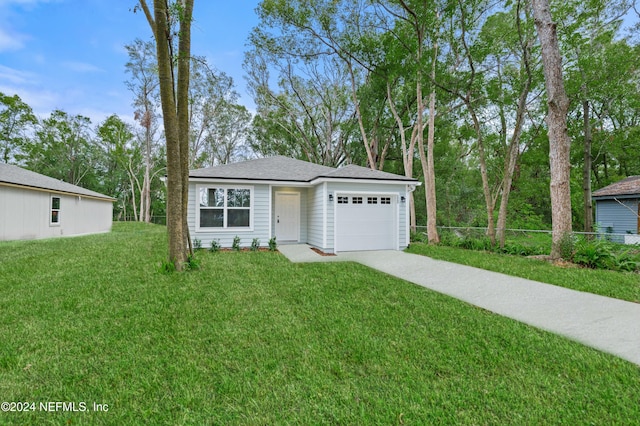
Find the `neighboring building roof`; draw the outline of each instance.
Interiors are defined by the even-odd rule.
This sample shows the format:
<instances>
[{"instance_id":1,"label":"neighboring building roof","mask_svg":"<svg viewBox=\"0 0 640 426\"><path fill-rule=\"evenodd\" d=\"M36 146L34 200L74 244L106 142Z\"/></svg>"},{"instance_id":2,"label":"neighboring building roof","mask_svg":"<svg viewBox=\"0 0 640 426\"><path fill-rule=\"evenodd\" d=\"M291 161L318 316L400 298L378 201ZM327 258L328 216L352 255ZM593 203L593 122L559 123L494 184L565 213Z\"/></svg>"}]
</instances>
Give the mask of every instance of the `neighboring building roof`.
<instances>
[{"instance_id":1,"label":"neighboring building roof","mask_svg":"<svg viewBox=\"0 0 640 426\"><path fill-rule=\"evenodd\" d=\"M9 164L0 163L0 187L3 183L15 186L19 186L34 189L51 191L91 197L113 201L113 198L66 182L62 181Z\"/></svg>"},{"instance_id":2,"label":"neighboring building roof","mask_svg":"<svg viewBox=\"0 0 640 426\"><path fill-rule=\"evenodd\" d=\"M189 176L193 178L204 178L250 180L309 182L319 178L342 179L374 180L395 181L417 183L417 180L400 175L374 170L354 165L349 165L338 169L282 156L263 158L190 171Z\"/></svg>"},{"instance_id":3,"label":"neighboring building roof","mask_svg":"<svg viewBox=\"0 0 640 426\"><path fill-rule=\"evenodd\" d=\"M640 195L640 176L631 176L593 192L592 195L594 197L608 197L619 196Z\"/></svg>"}]
</instances>

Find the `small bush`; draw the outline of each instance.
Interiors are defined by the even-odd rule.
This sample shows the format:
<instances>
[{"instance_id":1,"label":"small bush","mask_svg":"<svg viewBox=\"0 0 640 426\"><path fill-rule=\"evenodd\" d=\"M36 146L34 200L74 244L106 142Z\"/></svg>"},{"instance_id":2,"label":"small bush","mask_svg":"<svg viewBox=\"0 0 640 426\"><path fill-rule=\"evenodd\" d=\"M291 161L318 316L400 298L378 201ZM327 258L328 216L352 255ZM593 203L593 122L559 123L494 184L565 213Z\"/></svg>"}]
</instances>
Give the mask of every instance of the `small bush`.
<instances>
[{"instance_id":1,"label":"small bush","mask_svg":"<svg viewBox=\"0 0 640 426\"><path fill-rule=\"evenodd\" d=\"M232 247L232 249L236 251L240 251L241 248L240 245L241 240L239 236L235 236L233 240Z\"/></svg>"},{"instance_id":2,"label":"small bush","mask_svg":"<svg viewBox=\"0 0 640 426\"><path fill-rule=\"evenodd\" d=\"M626 272L631 272L640 271L640 256L634 254L631 250L627 250L620 253L614 254L612 261L614 266L616 270Z\"/></svg>"},{"instance_id":3,"label":"small bush","mask_svg":"<svg viewBox=\"0 0 640 426\"><path fill-rule=\"evenodd\" d=\"M214 253L219 251L221 247L219 240L212 240L211 243L211 245L209 249L210 252Z\"/></svg>"},{"instance_id":4,"label":"small bush","mask_svg":"<svg viewBox=\"0 0 640 426\"><path fill-rule=\"evenodd\" d=\"M176 271L176 270L175 266L173 262L166 260L162 260L161 264L159 269L161 273L166 274L170 274Z\"/></svg>"},{"instance_id":5,"label":"small bush","mask_svg":"<svg viewBox=\"0 0 640 426\"><path fill-rule=\"evenodd\" d=\"M268 245L270 251L275 251L277 247L276 238L275 236L269 240Z\"/></svg>"},{"instance_id":6,"label":"small bush","mask_svg":"<svg viewBox=\"0 0 640 426\"><path fill-rule=\"evenodd\" d=\"M252 241L251 245L250 247L251 251L258 251L260 247L260 241L258 238L254 238Z\"/></svg>"},{"instance_id":7,"label":"small bush","mask_svg":"<svg viewBox=\"0 0 640 426\"><path fill-rule=\"evenodd\" d=\"M200 268L200 260L197 259L195 255L190 255L187 257L187 261L184 265L184 267L186 271L190 271L199 270Z\"/></svg>"},{"instance_id":8,"label":"small bush","mask_svg":"<svg viewBox=\"0 0 640 426\"><path fill-rule=\"evenodd\" d=\"M560 254L562 258L566 260L570 260L574 257L574 253L576 246L576 239L570 232L564 234L560 240Z\"/></svg>"},{"instance_id":9,"label":"small bush","mask_svg":"<svg viewBox=\"0 0 640 426\"><path fill-rule=\"evenodd\" d=\"M198 251L202 249L202 242L201 240L196 238L196 239L193 240L193 247L195 251Z\"/></svg>"},{"instance_id":10,"label":"small bush","mask_svg":"<svg viewBox=\"0 0 640 426\"><path fill-rule=\"evenodd\" d=\"M605 242L601 240L594 240L590 241L586 240L582 240L575 245L575 252L573 256L573 262L580 265L595 269L612 269L615 264L615 259L610 246Z\"/></svg>"}]
</instances>

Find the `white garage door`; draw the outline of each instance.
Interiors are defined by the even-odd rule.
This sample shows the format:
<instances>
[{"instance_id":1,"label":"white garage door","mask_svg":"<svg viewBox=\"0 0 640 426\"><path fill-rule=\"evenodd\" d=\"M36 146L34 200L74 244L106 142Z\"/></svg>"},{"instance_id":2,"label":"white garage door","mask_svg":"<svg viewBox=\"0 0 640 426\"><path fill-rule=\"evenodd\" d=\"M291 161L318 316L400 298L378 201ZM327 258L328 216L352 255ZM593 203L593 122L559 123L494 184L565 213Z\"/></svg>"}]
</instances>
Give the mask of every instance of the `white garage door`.
<instances>
[{"instance_id":1,"label":"white garage door","mask_svg":"<svg viewBox=\"0 0 640 426\"><path fill-rule=\"evenodd\" d=\"M395 196L379 194L338 194L336 198L336 217L335 221L336 227L336 251L380 250L389 249L397 249L397 209Z\"/></svg>"}]
</instances>

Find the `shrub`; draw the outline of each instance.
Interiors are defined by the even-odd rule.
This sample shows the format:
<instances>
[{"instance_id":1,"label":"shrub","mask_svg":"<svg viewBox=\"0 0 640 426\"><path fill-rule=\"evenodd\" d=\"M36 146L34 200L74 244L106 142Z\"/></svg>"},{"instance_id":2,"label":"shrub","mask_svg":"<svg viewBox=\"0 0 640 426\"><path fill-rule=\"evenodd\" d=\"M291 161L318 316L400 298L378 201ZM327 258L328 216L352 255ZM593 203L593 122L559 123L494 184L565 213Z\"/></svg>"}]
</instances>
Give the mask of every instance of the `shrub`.
<instances>
[{"instance_id":1,"label":"shrub","mask_svg":"<svg viewBox=\"0 0 640 426\"><path fill-rule=\"evenodd\" d=\"M176 270L175 266L173 262L167 260L163 260L160 265L160 269L159 267L160 272L166 274L170 274L176 271Z\"/></svg>"},{"instance_id":2,"label":"shrub","mask_svg":"<svg viewBox=\"0 0 640 426\"><path fill-rule=\"evenodd\" d=\"M250 247L251 251L258 251L260 247L260 241L258 238L254 238L252 241L251 245Z\"/></svg>"},{"instance_id":3,"label":"shrub","mask_svg":"<svg viewBox=\"0 0 640 426\"><path fill-rule=\"evenodd\" d=\"M627 250L620 253L614 254L613 259L612 259L616 270L625 272L629 272L640 271L640 256L634 254L631 250Z\"/></svg>"},{"instance_id":4,"label":"shrub","mask_svg":"<svg viewBox=\"0 0 640 426\"><path fill-rule=\"evenodd\" d=\"M194 256L196 255L189 255L187 258L187 262L184 264L185 270L190 271L196 270L200 269L200 261Z\"/></svg>"},{"instance_id":5,"label":"shrub","mask_svg":"<svg viewBox=\"0 0 640 426\"><path fill-rule=\"evenodd\" d=\"M193 240L193 247L195 251L198 251L202 249L202 242L201 240L196 238L196 239Z\"/></svg>"},{"instance_id":6,"label":"shrub","mask_svg":"<svg viewBox=\"0 0 640 426\"><path fill-rule=\"evenodd\" d=\"M221 246L219 240L213 240L212 239L211 244L209 251L213 253L217 252L220 250Z\"/></svg>"},{"instance_id":7,"label":"shrub","mask_svg":"<svg viewBox=\"0 0 640 426\"><path fill-rule=\"evenodd\" d=\"M573 262L577 264L596 269L614 269L615 259L609 244L601 240L594 240L590 241L586 240L582 240L575 245L575 252L573 256Z\"/></svg>"},{"instance_id":8,"label":"shrub","mask_svg":"<svg viewBox=\"0 0 640 426\"><path fill-rule=\"evenodd\" d=\"M270 251L275 251L277 247L276 238L275 236L269 240L268 245Z\"/></svg>"},{"instance_id":9,"label":"shrub","mask_svg":"<svg viewBox=\"0 0 640 426\"><path fill-rule=\"evenodd\" d=\"M572 233L567 232L561 237L560 242L560 254L563 259L568 260L573 259L574 255L574 251L576 247L576 240Z\"/></svg>"},{"instance_id":10,"label":"shrub","mask_svg":"<svg viewBox=\"0 0 640 426\"><path fill-rule=\"evenodd\" d=\"M241 247L240 246L240 241L241 241L240 237L236 235L233 240L232 247L232 249L236 251L240 251Z\"/></svg>"}]
</instances>

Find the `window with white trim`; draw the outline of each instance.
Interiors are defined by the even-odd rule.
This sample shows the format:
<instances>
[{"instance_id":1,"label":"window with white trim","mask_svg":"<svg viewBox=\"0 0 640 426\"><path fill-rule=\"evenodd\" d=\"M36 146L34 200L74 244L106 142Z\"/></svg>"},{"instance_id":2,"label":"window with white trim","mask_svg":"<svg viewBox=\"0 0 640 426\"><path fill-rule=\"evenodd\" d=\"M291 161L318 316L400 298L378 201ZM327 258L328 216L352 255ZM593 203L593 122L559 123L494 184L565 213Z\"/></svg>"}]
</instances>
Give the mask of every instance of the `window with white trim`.
<instances>
[{"instance_id":1,"label":"window with white trim","mask_svg":"<svg viewBox=\"0 0 640 426\"><path fill-rule=\"evenodd\" d=\"M52 196L51 199L50 220L50 224L53 225L59 225L60 223L61 198L59 197Z\"/></svg>"},{"instance_id":2,"label":"window with white trim","mask_svg":"<svg viewBox=\"0 0 640 426\"><path fill-rule=\"evenodd\" d=\"M244 187L200 187L198 192L199 228L251 228L252 189Z\"/></svg>"}]
</instances>

